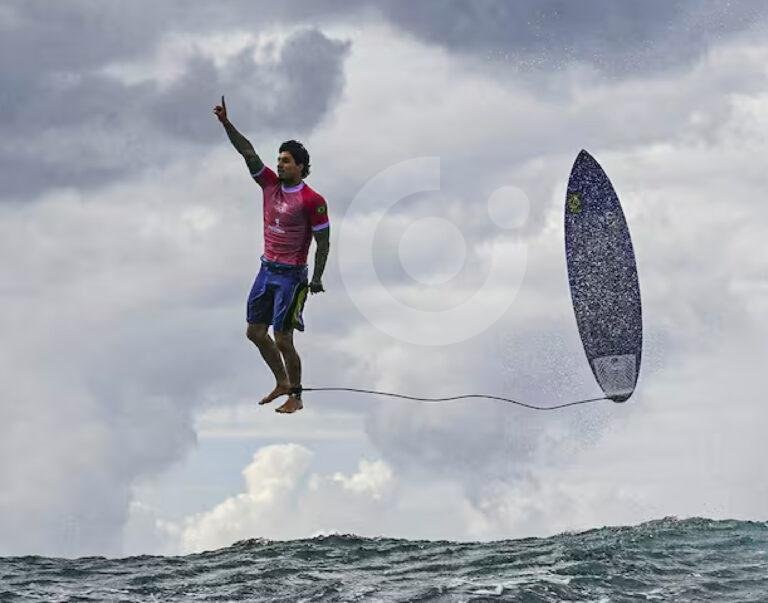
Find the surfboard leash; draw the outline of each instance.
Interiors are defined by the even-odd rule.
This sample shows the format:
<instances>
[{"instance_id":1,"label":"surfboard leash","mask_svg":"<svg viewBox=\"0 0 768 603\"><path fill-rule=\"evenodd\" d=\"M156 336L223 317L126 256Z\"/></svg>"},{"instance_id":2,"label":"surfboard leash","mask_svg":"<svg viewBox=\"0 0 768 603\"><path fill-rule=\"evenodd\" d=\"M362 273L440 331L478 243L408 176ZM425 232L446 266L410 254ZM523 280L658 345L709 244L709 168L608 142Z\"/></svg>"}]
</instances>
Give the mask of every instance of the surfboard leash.
<instances>
[{"instance_id":1,"label":"surfboard leash","mask_svg":"<svg viewBox=\"0 0 768 603\"><path fill-rule=\"evenodd\" d=\"M517 405L532 410L546 411L562 409L568 407L601 401L611 400L606 396L581 400L549 406L541 406L523 402L509 398L498 396L482 394L465 394L447 397L421 397L369 389L342 387L302 387L296 388L299 392L314 391L324 391L347 392L376 395L396 398L414 401L429 402L445 402L462 400L467 399L485 399L505 402Z\"/></svg>"}]
</instances>

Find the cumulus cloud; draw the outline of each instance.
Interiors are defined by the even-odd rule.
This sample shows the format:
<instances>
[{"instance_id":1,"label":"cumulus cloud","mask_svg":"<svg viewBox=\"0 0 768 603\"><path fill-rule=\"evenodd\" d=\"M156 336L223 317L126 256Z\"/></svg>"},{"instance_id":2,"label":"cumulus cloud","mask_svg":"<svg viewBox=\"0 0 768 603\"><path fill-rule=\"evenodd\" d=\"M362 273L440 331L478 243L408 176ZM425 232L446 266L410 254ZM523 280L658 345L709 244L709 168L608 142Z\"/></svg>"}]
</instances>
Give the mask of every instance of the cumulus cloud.
<instances>
[{"instance_id":1,"label":"cumulus cloud","mask_svg":"<svg viewBox=\"0 0 768 603\"><path fill-rule=\"evenodd\" d=\"M254 454L252 462L244 469L245 491L225 500L209 511L187 518L181 528L180 546L182 551L197 551L227 546L238 540L249 538L290 538L311 537L319 532L370 533L374 527L369 523L376 513L385 511L396 481L392 470L382 461L361 460L356 473L349 475L337 472L329 476L309 473L313 453L303 446L295 444L265 446Z\"/></svg>"},{"instance_id":2,"label":"cumulus cloud","mask_svg":"<svg viewBox=\"0 0 768 603\"><path fill-rule=\"evenodd\" d=\"M287 517L299 511L290 500L310 463L311 453L304 447L289 444L264 448L255 454L252 463L242 471L247 491L223 502L210 511L190 521L184 528L182 536L182 547L186 550L201 550L226 546L237 540L254 536L269 537L274 534L276 526L281 525L276 517Z\"/></svg>"},{"instance_id":3,"label":"cumulus cloud","mask_svg":"<svg viewBox=\"0 0 768 603\"><path fill-rule=\"evenodd\" d=\"M350 476L346 476L340 472L333 473L332 480L341 484L344 489L353 493L370 495L374 499L382 499L391 485L393 478L393 472L383 461L370 461L363 459L359 465L359 472ZM317 482L312 486L317 487Z\"/></svg>"}]
</instances>

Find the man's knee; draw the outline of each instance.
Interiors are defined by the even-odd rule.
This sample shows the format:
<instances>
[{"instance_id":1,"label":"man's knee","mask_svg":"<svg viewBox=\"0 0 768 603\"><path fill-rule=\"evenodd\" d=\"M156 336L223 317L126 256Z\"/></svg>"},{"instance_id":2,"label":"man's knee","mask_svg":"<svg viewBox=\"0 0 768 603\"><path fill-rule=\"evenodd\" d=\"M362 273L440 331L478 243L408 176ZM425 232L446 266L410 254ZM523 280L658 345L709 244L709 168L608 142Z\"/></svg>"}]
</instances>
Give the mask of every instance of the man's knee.
<instances>
[{"instance_id":1,"label":"man's knee","mask_svg":"<svg viewBox=\"0 0 768 603\"><path fill-rule=\"evenodd\" d=\"M255 344L258 345L265 343L268 337L267 332L268 326L264 324L253 324L249 323L247 327L246 334L247 338Z\"/></svg>"}]
</instances>

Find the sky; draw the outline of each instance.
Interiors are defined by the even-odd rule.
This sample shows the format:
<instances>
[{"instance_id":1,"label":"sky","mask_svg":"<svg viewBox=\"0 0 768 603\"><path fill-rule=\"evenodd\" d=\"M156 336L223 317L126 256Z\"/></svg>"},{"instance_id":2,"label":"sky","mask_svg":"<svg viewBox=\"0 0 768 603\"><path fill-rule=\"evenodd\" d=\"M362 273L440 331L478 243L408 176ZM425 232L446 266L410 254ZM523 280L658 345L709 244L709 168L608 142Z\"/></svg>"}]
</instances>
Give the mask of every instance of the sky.
<instances>
[{"instance_id":1,"label":"sky","mask_svg":"<svg viewBox=\"0 0 768 603\"><path fill-rule=\"evenodd\" d=\"M768 351L768 217L763 204L768 182L768 3L559 1L375 2L211 3L72 0L64 2L0 1L0 555L86 555L181 554L219 548L247 538L294 539L335 532L414 539L499 540L637 523L666 516L766 520L768 486L762 466L768 417L761 380ZM563 247L563 206L569 169L580 149L588 149L610 176L623 205L637 256L644 322L643 364L636 392L627 404L597 403L545 414L485 400L429 404L341 392L306 392L304 411L284 416L255 404L274 382L245 333L245 302L262 254L261 194L212 111L225 94L230 118L270 166L283 139L300 138L312 154L309 184L328 200L332 250L323 280L327 291L307 301L304 333L295 335L307 387L362 387L431 397L484 392L546 405L601 395L584 356L571 306Z\"/></svg>"}]
</instances>

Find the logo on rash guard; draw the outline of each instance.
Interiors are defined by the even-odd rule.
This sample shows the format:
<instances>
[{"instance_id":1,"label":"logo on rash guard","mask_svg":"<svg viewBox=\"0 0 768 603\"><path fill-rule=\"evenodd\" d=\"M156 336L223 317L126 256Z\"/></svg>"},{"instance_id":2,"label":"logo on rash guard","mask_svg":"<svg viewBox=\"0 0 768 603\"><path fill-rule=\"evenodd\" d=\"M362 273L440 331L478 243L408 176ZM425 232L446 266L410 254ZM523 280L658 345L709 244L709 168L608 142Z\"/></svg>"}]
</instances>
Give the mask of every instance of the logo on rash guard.
<instances>
[{"instance_id":1,"label":"logo on rash guard","mask_svg":"<svg viewBox=\"0 0 768 603\"><path fill-rule=\"evenodd\" d=\"M268 228L274 232L281 233L286 233L284 229L280 227L280 218L278 215L275 219L275 224L273 225L269 225Z\"/></svg>"}]
</instances>

